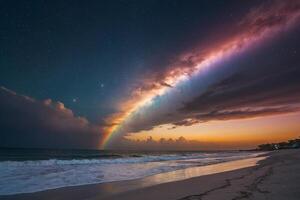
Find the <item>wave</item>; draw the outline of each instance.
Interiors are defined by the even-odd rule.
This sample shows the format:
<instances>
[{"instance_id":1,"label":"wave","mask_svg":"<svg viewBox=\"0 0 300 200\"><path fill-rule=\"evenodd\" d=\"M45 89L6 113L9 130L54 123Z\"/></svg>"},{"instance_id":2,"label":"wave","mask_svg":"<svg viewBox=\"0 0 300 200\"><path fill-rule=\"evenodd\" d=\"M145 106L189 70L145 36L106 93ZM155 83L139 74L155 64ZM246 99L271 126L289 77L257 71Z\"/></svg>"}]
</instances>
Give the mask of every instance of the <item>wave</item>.
<instances>
[{"instance_id":1,"label":"wave","mask_svg":"<svg viewBox=\"0 0 300 200\"><path fill-rule=\"evenodd\" d=\"M1 161L0 166L23 166L25 165L30 166L34 166L69 165L76 165L97 164L111 164L130 163L134 163L153 162L158 161L179 160L196 159L203 158L207 158L211 157L220 156L223 158L229 157L244 156L250 153L238 153L236 156L236 153L232 154L233 153L203 153L199 154L198 152L193 154L184 154L180 155L176 154L158 155L130 155L125 157L123 156L118 156L118 158L112 158L110 157L106 159L101 158L83 159L59 159L37 160L15 161Z\"/></svg>"},{"instance_id":2,"label":"wave","mask_svg":"<svg viewBox=\"0 0 300 200\"><path fill-rule=\"evenodd\" d=\"M69 186L108 182L135 179L160 173L172 171L185 168L216 163L244 158L259 156L259 153L240 152L227 153L177 153L171 154L135 156L131 155L126 157L109 159L72 159L66 160L54 159L44 160L22 161L0 161L0 195L8 195L22 193L27 193L63 187Z\"/></svg>"}]
</instances>

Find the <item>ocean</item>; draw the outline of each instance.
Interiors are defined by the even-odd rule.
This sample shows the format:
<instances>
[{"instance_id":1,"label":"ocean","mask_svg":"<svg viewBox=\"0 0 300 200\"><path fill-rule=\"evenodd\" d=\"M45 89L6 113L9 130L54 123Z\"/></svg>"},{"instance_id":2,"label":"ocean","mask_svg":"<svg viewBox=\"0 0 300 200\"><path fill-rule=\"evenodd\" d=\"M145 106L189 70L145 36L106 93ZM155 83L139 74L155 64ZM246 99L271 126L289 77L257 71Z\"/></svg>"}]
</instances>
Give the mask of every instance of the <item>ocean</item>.
<instances>
[{"instance_id":1,"label":"ocean","mask_svg":"<svg viewBox=\"0 0 300 200\"><path fill-rule=\"evenodd\" d=\"M200 166L245 158L255 157L261 153L256 152L238 151L222 151L208 152L202 151L182 152L144 152L122 151L81 150L66 150L44 149L0 149L0 195L9 195L23 193L28 193L63 187L70 186L74 186L98 183L136 179L157 174L191 167Z\"/></svg>"}]
</instances>

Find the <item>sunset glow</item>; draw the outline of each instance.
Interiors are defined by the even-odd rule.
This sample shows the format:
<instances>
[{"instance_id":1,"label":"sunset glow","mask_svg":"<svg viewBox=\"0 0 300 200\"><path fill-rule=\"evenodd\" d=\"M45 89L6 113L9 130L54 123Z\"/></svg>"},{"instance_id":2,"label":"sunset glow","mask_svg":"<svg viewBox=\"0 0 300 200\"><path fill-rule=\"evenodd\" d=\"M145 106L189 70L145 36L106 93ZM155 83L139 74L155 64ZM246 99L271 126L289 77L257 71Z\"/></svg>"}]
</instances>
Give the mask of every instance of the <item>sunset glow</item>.
<instances>
[{"instance_id":1,"label":"sunset glow","mask_svg":"<svg viewBox=\"0 0 300 200\"><path fill-rule=\"evenodd\" d=\"M222 62L225 58L228 59L232 56L248 50L250 48L264 43L271 42L269 38L274 38L279 32L288 30L293 25L297 24L300 12L296 9L289 10L285 8L285 3L279 3L274 5L266 11L266 10L260 8L251 12L241 20L236 28L238 29L235 33L229 36L218 43L214 43L209 46L200 47L199 50L188 52L178 56L177 60L169 66L166 69L159 77L159 83L155 74L142 81L142 85L133 90L127 99L121 101L120 105L119 112L112 115L106 119L108 127L104 129L105 134L104 138L101 142L101 146L103 149L114 135L123 134L128 134L127 128L124 128L125 123L132 123L131 118L142 108L147 108L148 105L152 103L157 96L162 97L169 91L174 89L183 82L188 82L191 76L197 76L204 69L208 70L210 68L215 66L213 64ZM283 16L283 20L276 22L277 23L264 24L263 21L276 15ZM186 128L185 135L190 135L189 128ZM205 133L209 139L210 137L210 133ZM186 63L189 62L188 66L181 63ZM163 130L164 134L169 131ZM262 23L258 21L262 19Z\"/></svg>"}]
</instances>

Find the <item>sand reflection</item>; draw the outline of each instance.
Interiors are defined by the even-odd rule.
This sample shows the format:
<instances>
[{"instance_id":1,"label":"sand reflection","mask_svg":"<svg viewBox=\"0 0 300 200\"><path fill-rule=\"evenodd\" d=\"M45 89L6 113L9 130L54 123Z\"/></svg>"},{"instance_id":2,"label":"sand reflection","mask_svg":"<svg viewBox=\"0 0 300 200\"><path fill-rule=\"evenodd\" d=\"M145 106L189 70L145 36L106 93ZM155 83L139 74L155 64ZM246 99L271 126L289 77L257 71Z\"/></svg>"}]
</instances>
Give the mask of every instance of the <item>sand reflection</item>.
<instances>
[{"instance_id":1,"label":"sand reflection","mask_svg":"<svg viewBox=\"0 0 300 200\"><path fill-rule=\"evenodd\" d=\"M258 162L266 158L268 156L260 156L262 157L251 158L215 164L204 166L193 167L174 171L158 174L139 179L134 180L113 182L109 183L99 184L99 188L97 188L101 190L101 196L106 196L114 194L131 190L138 189L155 185L170 182L178 181L200 176L215 174L223 172L231 171L248 167L256 166Z\"/></svg>"},{"instance_id":2,"label":"sand reflection","mask_svg":"<svg viewBox=\"0 0 300 200\"><path fill-rule=\"evenodd\" d=\"M179 170L169 172L160 174L158 174L141 179L141 185L144 187L168 182L178 181L194 177L208 175L213 174L230 171L253 166L257 165L257 162L266 158L267 157L258 157L256 158L252 158L240 160L226 162L224 163L214 164L205 166L195 167Z\"/></svg>"}]
</instances>

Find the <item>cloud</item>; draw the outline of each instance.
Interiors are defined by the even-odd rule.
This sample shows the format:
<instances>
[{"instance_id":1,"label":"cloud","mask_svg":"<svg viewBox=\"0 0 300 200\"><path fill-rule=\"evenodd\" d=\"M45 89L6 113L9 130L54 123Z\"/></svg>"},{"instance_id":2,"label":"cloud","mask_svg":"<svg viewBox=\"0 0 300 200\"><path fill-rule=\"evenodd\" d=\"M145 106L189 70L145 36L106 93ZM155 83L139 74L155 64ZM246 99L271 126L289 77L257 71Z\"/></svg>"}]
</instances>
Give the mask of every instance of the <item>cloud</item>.
<instances>
[{"instance_id":1,"label":"cloud","mask_svg":"<svg viewBox=\"0 0 300 200\"><path fill-rule=\"evenodd\" d=\"M0 147L30 147L53 148L98 148L98 144L101 138L101 134L99 132L100 128L90 123L86 118L75 116L72 110L65 107L63 103L54 101L50 99L39 101L27 96L20 95L4 87L0 87L0 120L1 134Z\"/></svg>"},{"instance_id":2,"label":"cloud","mask_svg":"<svg viewBox=\"0 0 300 200\"><path fill-rule=\"evenodd\" d=\"M186 103L173 115L168 115L168 121L176 126L189 126L197 123L201 123L214 120L228 120L250 118L299 112L300 110L300 95L298 91L300 91L300 68L292 68L278 69L274 72L267 71L264 73L255 71L252 67L252 73L247 71L234 73L234 74L212 85L200 95Z\"/></svg>"},{"instance_id":3,"label":"cloud","mask_svg":"<svg viewBox=\"0 0 300 200\"><path fill-rule=\"evenodd\" d=\"M299 61L295 55L275 57L271 59L265 59L268 52L260 51L243 59L243 62L238 62L237 67L231 67L237 64L230 65L221 69L217 69L210 75L215 79L212 81L201 81L203 77L200 77L188 91L178 94L180 96L172 96L172 102L169 98L164 101L160 101L160 108L156 103L149 107L146 111L142 110L134 116L130 122L124 125L124 133L133 133L145 130L150 130L160 125L167 124L174 124L173 128L177 126L190 126L197 123L204 123L209 121L224 120L230 120L261 117L294 113L300 112L300 74ZM170 109L170 104L174 105L175 100L178 104ZM194 85L203 85L201 90ZM256 58L255 66L251 61ZM187 96L187 98L183 100L182 96ZM216 77L216 73L222 74Z\"/></svg>"},{"instance_id":4,"label":"cloud","mask_svg":"<svg viewBox=\"0 0 300 200\"><path fill-rule=\"evenodd\" d=\"M197 71L199 64L205 62L218 54L223 54L231 50L239 50L250 44L247 43L253 43L257 40L266 38L279 31L287 29L292 24L296 23L300 16L300 2L296 0L290 0L284 1L276 0L274 1L268 1L263 3L259 6L252 9L237 23L227 27L226 33L222 31L222 36L218 36L216 33L211 36L212 40L207 38L208 41L199 43L197 40L193 41L194 45L190 45L188 50L169 57L171 57L168 62L157 63L158 67L153 67L154 70L149 69L148 73L145 73L138 84L138 94L136 94L134 90L132 96L141 95L150 91L160 89L161 87L173 85L174 79L179 78L183 75L191 75Z\"/></svg>"},{"instance_id":5,"label":"cloud","mask_svg":"<svg viewBox=\"0 0 300 200\"><path fill-rule=\"evenodd\" d=\"M224 116L224 114L241 116L244 112L246 116L256 115L277 113L296 112L298 111L300 99L300 82L299 78L300 72L299 68L289 69L280 70L275 73L266 72L266 74L259 74L246 72L242 73L237 73L211 86L203 93L189 102L185 103L184 107L181 108L181 112L193 113L197 118L197 115L201 116L201 112L206 114L211 113L211 116L217 116L218 113Z\"/></svg>"},{"instance_id":6,"label":"cloud","mask_svg":"<svg viewBox=\"0 0 300 200\"><path fill-rule=\"evenodd\" d=\"M300 74L300 69L295 68L293 69L288 69L274 73L263 74L237 73L212 85L203 93L185 104L180 110L181 115L190 117L188 120L184 119L174 123L174 125L190 125L195 123L213 120L225 120L247 118L289 113L299 112L300 104L300 82L299 78Z\"/></svg>"},{"instance_id":7,"label":"cloud","mask_svg":"<svg viewBox=\"0 0 300 200\"><path fill-rule=\"evenodd\" d=\"M242 141L238 143L228 142L209 142L193 140L189 140L181 136L176 139L168 138L161 138L158 140L154 140L150 135L147 139L143 140L135 140L123 138L121 139L113 146L111 148L116 150L145 150L149 151L158 149L167 151L170 150L184 151L191 150L189 151L202 150L210 150L241 149L245 149L249 148L250 149L257 144L254 143Z\"/></svg>"},{"instance_id":8,"label":"cloud","mask_svg":"<svg viewBox=\"0 0 300 200\"><path fill-rule=\"evenodd\" d=\"M179 121L173 123L173 125L178 126L188 126L199 123L203 123L208 121L217 120L224 120L243 119L248 118L261 117L273 115L285 114L289 113L298 112L300 111L300 106L298 107L278 107L272 108L254 109L248 108L246 109L242 108L235 110L224 110L212 111L208 113L203 113L196 115L191 118L186 119Z\"/></svg>"},{"instance_id":9,"label":"cloud","mask_svg":"<svg viewBox=\"0 0 300 200\"><path fill-rule=\"evenodd\" d=\"M107 118L107 124L117 124L107 129L108 134L118 126L122 126L123 133L134 132L150 129L159 124L170 123L180 124L180 120L193 119L204 118L204 115L209 121L208 113L217 113L219 107L207 109L210 105L208 100L213 97L208 93L202 94L199 98L186 103L187 105L176 113L172 112L170 116L165 117L165 113L159 110L156 116L149 108L150 115L147 110L142 114L150 117L140 117L140 110L147 106L156 99L165 96L173 90L176 90L177 85L183 80L189 80L203 70L211 68L217 63L238 55L256 45L268 41L276 35L281 32L289 29L292 25L297 24L300 14L300 5L299 1L290 0L286 1L271 1L262 3L262 5L253 9L236 23L230 25L226 27L226 31L221 31L222 34L215 34L215 37L211 36L207 41L200 44L196 41L186 50L179 53L175 50L176 54L171 56L168 62L164 60L160 65L159 63L154 67L150 67L149 71L136 80L135 86L129 94L127 98L121 100L119 111ZM270 109L276 114L275 109L280 109L284 114L290 109L281 108L269 108L266 111L243 107L241 110L222 110L218 114L225 119L225 114L232 114L227 119L242 115L241 112L247 109L248 116L256 116L271 113ZM195 114L189 107L201 107L199 101L204 101L202 108L205 108L202 115L199 108ZM232 95L229 90L225 95L225 100L231 98ZM214 93L215 98L219 97L219 101L222 101L223 96ZM245 84L245 92L251 93ZM247 101L247 99L237 98L241 101ZM254 99L256 101L263 102L259 99ZM264 98L262 94L259 98ZM283 99L276 98L278 101ZM260 91L255 89L255 87L253 91ZM213 100L217 103L217 99ZM235 103L234 99L231 103ZM275 90L272 94L275 95ZM217 104L212 105L217 107ZM266 99L270 100L267 96ZM209 92L215 92L210 90ZM254 98L250 98L249 101ZM144 118L139 120L138 118Z\"/></svg>"}]
</instances>

